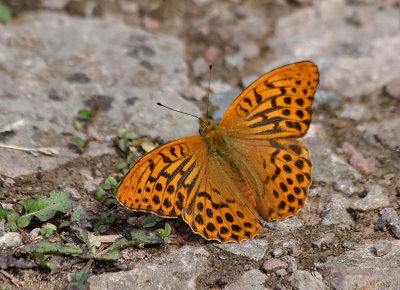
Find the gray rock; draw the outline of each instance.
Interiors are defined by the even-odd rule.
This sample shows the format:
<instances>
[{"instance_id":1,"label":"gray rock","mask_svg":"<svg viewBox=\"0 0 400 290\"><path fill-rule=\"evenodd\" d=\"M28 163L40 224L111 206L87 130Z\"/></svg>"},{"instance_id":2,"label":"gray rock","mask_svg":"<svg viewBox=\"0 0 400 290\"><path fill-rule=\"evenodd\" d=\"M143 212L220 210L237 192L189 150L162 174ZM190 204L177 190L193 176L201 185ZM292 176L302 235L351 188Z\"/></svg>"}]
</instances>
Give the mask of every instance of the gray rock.
<instances>
[{"instance_id":1,"label":"gray rock","mask_svg":"<svg viewBox=\"0 0 400 290\"><path fill-rule=\"evenodd\" d=\"M377 257L381 257L389 253L392 249L392 243L389 241L385 240L381 240L376 242L375 241L374 247L374 251Z\"/></svg>"},{"instance_id":2,"label":"gray rock","mask_svg":"<svg viewBox=\"0 0 400 290\"><path fill-rule=\"evenodd\" d=\"M272 258L273 259L269 259L264 262L261 268L264 271L268 274L275 272L280 269L287 269L289 264L284 261L278 259Z\"/></svg>"},{"instance_id":3,"label":"gray rock","mask_svg":"<svg viewBox=\"0 0 400 290\"><path fill-rule=\"evenodd\" d=\"M257 57L260 53L260 49L256 42L250 41L246 41L248 42L240 42L239 45L239 52L245 59L249 59Z\"/></svg>"},{"instance_id":4,"label":"gray rock","mask_svg":"<svg viewBox=\"0 0 400 290\"><path fill-rule=\"evenodd\" d=\"M319 182L331 183L340 180L347 180L351 181L360 179L361 175L345 161L338 156L328 144L331 144L326 134L326 131L322 125L318 124L311 124L310 128L306 136L301 140L309 147L313 164L313 170L312 172L314 181ZM329 168L329 170L325 169Z\"/></svg>"},{"instance_id":5,"label":"gray rock","mask_svg":"<svg viewBox=\"0 0 400 290\"><path fill-rule=\"evenodd\" d=\"M354 194L354 193L358 193L362 190L358 187L354 185L353 181L347 179L343 180L341 180L341 179L334 182L333 185L334 190L342 192L350 196Z\"/></svg>"},{"instance_id":6,"label":"gray rock","mask_svg":"<svg viewBox=\"0 0 400 290\"><path fill-rule=\"evenodd\" d=\"M137 265L130 271L126 271L94 275L89 278L90 289L131 289L134 282L134 288L139 289L196 289L196 278L208 269L208 259L209 255L207 251L202 248L198 248L190 246L184 246L176 252L165 254L151 262L141 263Z\"/></svg>"},{"instance_id":7,"label":"gray rock","mask_svg":"<svg viewBox=\"0 0 400 290\"><path fill-rule=\"evenodd\" d=\"M392 233L396 238L400 239L400 218L399 216L393 208L385 208L380 211L380 212L383 223L385 223Z\"/></svg>"},{"instance_id":8,"label":"gray rock","mask_svg":"<svg viewBox=\"0 0 400 290\"><path fill-rule=\"evenodd\" d=\"M201 57L199 57L194 60L191 65L194 76L197 76L195 77L201 76L205 77L209 69L209 64Z\"/></svg>"},{"instance_id":9,"label":"gray rock","mask_svg":"<svg viewBox=\"0 0 400 290\"><path fill-rule=\"evenodd\" d=\"M343 248L348 249L352 249L354 247L354 243L353 243L349 241L345 240L344 242L343 240L342 246Z\"/></svg>"},{"instance_id":10,"label":"gray rock","mask_svg":"<svg viewBox=\"0 0 400 290\"><path fill-rule=\"evenodd\" d=\"M263 71L268 71L272 67L295 61L306 59L312 59L319 65L321 76L320 88L336 92L348 98L359 97L369 94L380 88L390 81L400 70L400 60L397 56L400 46L400 11L388 5L382 7L375 1L374 5L365 6L363 13L358 13L359 7L351 5L346 0L335 0L331 1L315 1L312 6L299 9L277 20L275 28L275 36L268 40L268 44L274 54L275 61L270 63ZM369 15L367 18L362 15Z\"/></svg>"},{"instance_id":11,"label":"gray rock","mask_svg":"<svg viewBox=\"0 0 400 290\"><path fill-rule=\"evenodd\" d=\"M384 193L384 189L379 185L372 185L367 188L367 194L364 198L357 200L354 201L350 206L353 210L360 211L364 211L376 209L385 207L390 205L390 203L389 199Z\"/></svg>"},{"instance_id":12,"label":"gray rock","mask_svg":"<svg viewBox=\"0 0 400 290\"><path fill-rule=\"evenodd\" d=\"M303 223L299 220L297 216L293 216L284 220L278 221L264 222L263 220L262 224L267 227L282 234L286 234L290 232L292 232L303 226Z\"/></svg>"},{"instance_id":13,"label":"gray rock","mask_svg":"<svg viewBox=\"0 0 400 290\"><path fill-rule=\"evenodd\" d=\"M324 250L325 249L330 245L331 245L335 242L336 238L334 233L325 233L327 234L323 234L317 241L312 242L313 247Z\"/></svg>"},{"instance_id":14,"label":"gray rock","mask_svg":"<svg viewBox=\"0 0 400 290\"><path fill-rule=\"evenodd\" d=\"M366 127L365 138L368 135L373 135L382 144L387 146L391 149L397 152L400 152L400 118L393 118L383 121L379 122L369 123Z\"/></svg>"},{"instance_id":15,"label":"gray rock","mask_svg":"<svg viewBox=\"0 0 400 290\"><path fill-rule=\"evenodd\" d=\"M322 108L330 111L334 111L340 107L341 101L340 96L337 94L331 91L321 90L323 89L318 89L315 95L314 102L314 107L318 108Z\"/></svg>"},{"instance_id":16,"label":"gray rock","mask_svg":"<svg viewBox=\"0 0 400 290\"><path fill-rule=\"evenodd\" d=\"M49 170L79 156L67 148L73 135L79 135L72 126L79 109L91 109L95 106L99 106L103 109L92 121L89 127L91 134L103 142L90 142L90 154L103 154L106 148L110 148L117 128L125 127L132 131L136 125L141 132L154 136L159 136L166 141L190 135L197 135L198 121L194 118L171 112L154 105L157 101L189 113L200 115L200 110L193 104L180 97L189 84L184 45L179 39L171 37L157 37L114 20L104 20L92 18L78 18L62 14L42 11L23 14L18 22L0 26L0 64L2 68L0 75L0 97L2 101L0 129L22 120L24 125L13 130L14 135L7 137L6 144L13 144L30 148L51 147L60 150L56 157L41 155L34 156L25 152L0 148L1 159L0 170L4 175L12 177L35 172L38 166L43 170Z\"/></svg>"},{"instance_id":17,"label":"gray rock","mask_svg":"<svg viewBox=\"0 0 400 290\"><path fill-rule=\"evenodd\" d=\"M400 240L392 241L392 251L381 257L377 257L374 252L374 246L372 243L359 246L357 249L349 251L336 257L330 257L326 263L316 263L315 266L324 276L325 280L332 289L400 289L400 277L398 274L400 270L400 266L398 257L400 253Z\"/></svg>"},{"instance_id":18,"label":"gray rock","mask_svg":"<svg viewBox=\"0 0 400 290\"><path fill-rule=\"evenodd\" d=\"M261 260L264 256L266 252L268 245L268 240L254 239L252 240L247 240L243 242L237 244L235 243L219 244L215 244L216 247L234 254L244 256L250 259L257 261Z\"/></svg>"},{"instance_id":19,"label":"gray rock","mask_svg":"<svg viewBox=\"0 0 400 290\"><path fill-rule=\"evenodd\" d=\"M231 91L224 93L214 93L210 94L210 101L212 105L217 107L218 108L213 114L213 119L218 121L222 119L223 115L227 109L236 98L241 92L241 90L231 90Z\"/></svg>"},{"instance_id":20,"label":"gray rock","mask_svg":"<svg viewBox=\"0 0 400 290\"><path fill-rule=\"evenodd\" d=\"M259 78L258 77L258 76L254 74L250 75L248 75L244 76L241 80L241 85L245 88L246 88L250 85Z\"/></svg>"},{"instance_id":21,"label":"gray rock","mask_svg":"<svg viewBox=\"0 0 400 290\"><path fill-rule=\"evenodd\" d=\"M283 252L282 248L277 248L272 251L272 256L276 258L277 258L281 256L282 256Z\"/></svg>"},{"instance_id":22,"label":"gray rock","mask_svg":"<svg viewBox=\"0 0 400 290\"><path fill-rule=\"evenodd\" d=\"M0 221L0 237L3 237L5 233L5 225L4 221Z\"/></svg>"},{"instance_id":23,"label":"gray rock","mask_svg":"<svg viewBox=\"0 0 400 290\"><path fill-rule=\"evenodd\" d=\"M256 270L251 270L245 273L236 280L236 281L229 285L224 288L226 290L234 290L247 289L262 290L267 288L263 287L267 280L267 276L259 270L254 269Z\"/></svg>"},{"instance_id":24,"label":"gray rock","mask_svg":"<svg viewBox=\"0 0 400 290\"><path fill-rule=\"evenodd\" d=\"M6 249L11 249L19 246L22 245L22 239L21 234L14 232L9 232L7 233L6 233L2 236L0 236L0 248L1 250Z\"/></svg>"},{"instance_id":25,"label":"gray rock","mask_svg":"<svg viewBox=\"0 0 400 290\"><path fill-rule=\"evenodd\" d=\"M242 55L240 54L235 54L233 55L226 55L225 58L225 63L228 69L236 68L240 70L241 69L243 68L244 64L244 59Z\"/></svg>"},{"instance_id":26,"label":"gray rock","mask_svg":"<svg viewBox=\"0 0 400 290\"><path fill-rule=\"evenodd\" d=\"M372 115L372 113L370 109L365 105L359 104L345 104L343 109L340 113L339 111L338 117L343 118L348 118L357 121L363 120L367 120L371 119Z\"/></svg>"},{"instance_id":27,"label":"gray rock","mask_svg":"<svg viewBox=\"0 0 400 290\"><path fill-rule=\"evenodd\" d=\"M322 214L322 225L342 224L349 225L353 225L354 223L353 219L347 211L347 208L350 202L346 198L339 194L333 194L329 200Z\"/></svg>"},{"instance_id":28,"label":"gray rock","mask_svg":"<svg viewBox=\"0 0 400 290\"><path fill-rule=\"evenodd\" d=\"M321 274L315 271L311 273L311 272L301 270L297 270L299 271L296 271L291 275L290 280L291 286L295 289L319 290L322 290L329 289L324 283Z\"/></svg>"},{"instance_id":29,"label":"gray rock","mask_svg":"<svg viewBox=\"0 0 400 290\"><path fill-rule=\"evenodd\" d=\"M400 76L397 76L388 83L385 87L385 89L386 93L392 97L397 99L400 100Z\"/></svg>"}]
</instances>

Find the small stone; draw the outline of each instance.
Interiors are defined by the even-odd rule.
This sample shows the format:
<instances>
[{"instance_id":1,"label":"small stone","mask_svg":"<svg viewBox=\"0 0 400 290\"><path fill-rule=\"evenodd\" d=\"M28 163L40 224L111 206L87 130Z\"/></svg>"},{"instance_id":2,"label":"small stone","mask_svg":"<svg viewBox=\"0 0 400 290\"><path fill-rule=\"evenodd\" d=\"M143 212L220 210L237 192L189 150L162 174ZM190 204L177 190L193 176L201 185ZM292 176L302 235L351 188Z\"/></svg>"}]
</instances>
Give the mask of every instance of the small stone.
<instances>
[{"instance_id":1,"label":"small stone","mask_svg":"<svg viewBox=\"0 0 400 290\"><path fill-rule=\"evenodd\" d=\"M72 187L68 185L65 187L65 191L71 194L71 197L75 200L80 200L82 197L78 190L77 189ZM96 189L97 191L97 188Z\"/></svg>"},{"instance_id":2,"label":"small stone","mask_svg":"<svg viewBox=\"0 0 400 290\"><path fill-rule=\"evenodd\" d=\"M8 177L4 180L3 185L3 187L8 188L12 187L13 185L14 187L15 182L12 178Z\"/></svg>"},{"instance_id":3,"label":"small stone","mask_svg":"<svg viewBox=\"0 0 400 290\"><path fill-rule=\"evenodd\" d=\"M98 185L105 180L102 178L95 178L97 179L87 180L83 182L83 186L87 192L91 194L96 192L97 190Z\"/></svg>"},{"instance_id":4,"label":"small stone","mask_svg":"<svg viewBox=\"0 0 400 290\"><path fill-rule=\"evenodd\" d=\"M268 241L261 239L255 239L251 240L247 240L238 244L231 243L223 244L216 244L215 246L221 249L232 253L238 255L244 256L249 258L250 259L257 261L261 260L264 256L267 249L268 243Z\"/></svg>"},{"instance_id":5,"label":"small stone","mask_svg":"<svg viewBox=\"0 0 400 290\"><path fill-rule=\"evenodd\" d=\"M22 243L22 239L21 234L14 232L8 232L0 238L0 250L5 249L9 249L17 247L21 245Z\"/></svg>"},{"instance_id":6,"label":"small stone","mask_svg":"<svg viewBox=\"0 0 400 290\"><path fill-rule=\"evenodd\" d=\"M343 111L339 114L340 119L341 118L348 118L357 121L370 119L372 117L372 113L370 109L365 105L359 104L345 104Z\"/></svg>"},{"instance_id":7,"label":"small stone","mask_svg":"<svg viewBox=\"0 0 400 290\"><path fill-rule=\"evenodd\" d=\"M283 250L281 248L277 248L273 250L272 255L277 258L279 257L283 254Z\"/></svg>"},{"instance_id":8,"label":"small stone","mask_svg":"<svg viewBox=\"0 0 400 290\"><path fill-rule=\"evenodd\" d=\"M252 75L247 75L242 78L241 81L241 85L245 88L246 88L256 80L257 80L258 76L254 74L250 74Z\"/></svg>"},{"instance_id":9,"label":"small stone","mask_svg":"<svg viewBox=\"0 0 400 290\"><path fill-rule=\"evenodd\" d=\"M238 54L233 54L235 55L229 55L225 56L225 63L228 69L236 68L240 70L241 69L243 68L244 64L244 60L242 55Z\"/></svg>"},{"instance_id":10,"label":"small stone","mask_svg":"<svg viewBox=\"0 0 400 290\"><path fill-rule=\"evenodd\" d=\"M196 77L200 76L204 76L208 71L209 67L209 64L201 57L199 57L194 60L191 65L192 67L193 75Z\"/></svg>"},{"instance_id":11,"label":"small stone","mask_svg":"<svg viewBox=\"0 0 400 290\"><path fill-rule=\"evenodd\" d=\"M282 277L287 275L288 274L286 270L284 269L280 269L275 272L278 277Z\"/></svg>"},{"instance_id":12,"label":"small stone","mask_svg":"<svg viewBox=\"0 0 400 290\"><path fill-rule=\"evenodd\" d=\"M5 232L5 224L1 219L0 221L0 237L4 236Z\"/></svg>"},{"instance_id":13,"label":"small stone","mask_svg":"<svg viewBox=\"0 0 400 290\"><path fill-rule=\"evenodd\" d=\"M400 220L399 216L393 208L385 208L380 211L381 216L383 220L386 224L394 236L395 237L399 239L400 237Z\"/></svg>"},{"instance_id":14,"label":"small stone","mask_svg":"<svg viewBox=\"0 0 400 290\"><path fill-rule=\"evenodd\" d=\"M239 45L239 52L244 58L249 59L259 56L260 52L260 50L257 44L254 42L248 41L250 42L241 42Z\"/></svg>"},{"instance_id":15,"label":"small stone","mask_svg":"<svg viewBox=\"0 0 400 290\"><path fill-rule=\"evenodd\" d=\"M376 171L376 159L373 155L368 157L364 157L360 152L354 152L350 158L350 164L355 168L364 172L368 174L374 174Z\"/></svg>"},{"instance_id":16,"label":"small stone","mask_svg":"<svg viewBox=\"0 0 400 290\"><path fill-rule=\"evenodd\" d=\"M264 273L259 270L250 270L239 277L236 281L231 284L227 285L224 289L225 290L231 290L250 289L265 289L264 284L266 283L267 277Z\"/></svg>"},{"instance_id":17,"label":"small stone","mask_svg":"<svg viewBox=\"0 0 400 290\"><path fill-rule=\"evenodd\" d=\"M374 247L374 251L377 257L380 257L385 255L389 253L392 249L392 243L389 241L385 240L382 240L375 242Z\"/></svg>"},{"instance_id":18,"label":"small stone","mask_svg":"<svg viewBox=\"0 0 400 290\"><path fill-rule=\"evenodd\" d=\"M294 247L290 249L289 248L289 252L292 257L296 257L300 256L303 251L304 250L300 247Z\"/></svg>"},{"instance_id":19,"label":"small stone","mask_svg":"<svg viewBox=\"0 0 400 290\"><path fill-rule=\"evenodd\" d=\"M295 289L317 289L322 290L329 289L324 283L321 274L315 271L311 273L311 272L300 270L298 270L293 273L290 279L291 286Z\"/></svg>"},{"instance_id":20,"label":"small stone","mask_svg":"<svg viewBox=\"0 0 400 290\"><path fill-rule=\"evenodd\" d=\"M183 96L188 99L193 99L199 101L201 101L206 95L207 97L208 90L202 88L196 85L191 85L183 92Z\"/></svg>"},{"instance_id":21,"label":"small stone","mask_svg":"<svg viewBox=\"0 0 400 290\"><path fill-rule=\"evenodd\" d=\"M354 194L355 193L360 191L360 189L354 185L353 181L348 179L339 179L333 183L333 187L335 191L339 191L345 193L345 194L350 196Z\"/></svg>"},{"instance_id":22,"label":"small stone","mask_svg":"<svg viewBox=\"0 0 400 290\"><path fill-rule=\"evenodd\" d=\"M219 55L220 53L220 49L215 46L209 46L204 52L204 56L206 60L207 61L212 63L213 62L214 62Z\"/></svg>"},{"instance_id":23,"label":"small stone","mask_svg":"<svg viewBox=\"0 0 400 290\"><path fill-rule=\"evenodd\" d=\"M288 273L293 273L297 271L297 263L296 259L292 258L294 257L289 257L291 258L288 262L288 267L287 269Z\"/></svg>"},{"instance_id":24,"label":"small stone","mask_svg":"<svg viewBox=\"0 0 400 290\"><path fill-rule=\"evenodd\" d=\"M322 108L329 111L334 111L339 108L341 104L341 100L339 95L331 91L319 90L317 90L314 100L315 106L318 108Z\"/></svg>"},{"instance_id":25,"label":"small stone","mask_svg":"<svg viewBox=\"0 0 400 290\"><path fill-rule=\"evenodd\" d=\"M314 248L325 250L328 246L334 243L335 238L335 234L333 233L326 233L321 236L321 238L314 242L312 244Z\"/></svg>"},{"instance_id":26,"label":"small stone","mask_svg":"<svg viewBox=\"0 0 400 290\"><path fill-rule=\"evenodd\" d=\"M268 274L275 272L280 269L287 269L288 265L287 263L279 259L271 258L273 259L270 259L266 260L262 266L262 270L263 270Z\"/></svg>"},{"instance_id":27,"label":"small stone","mask_svg":"<svg viewBox=\"0 0 400 290\"><path fill-rule=\"evenodd\" d=\"M40 236L40 234L41 228L35 228L29 232L29 236L31 240L33 240Z\"/></svg>"},{"instance_id":28,"label":"small stone","mask_svg":"<svg viewBox=\"0 0 400 290\"><path fill-rule=\"evenodd\" d=\"M397 77L390 81L385 87L385 92L392 97L397 99L400 100L400 76L397 76Z\"/></svg>"},{"instance_id":29,"label":"small stone","mask_svg":"<svg viewBox=\"0 0 400 290\"><path fill-rule=\"evenodd\" d=\"M351 204L350 208L357 211L364 211L376 209L385 207L390 205L390 203L389 199L384 193L384 188L379 185L371 185L365 190L367 191L367 195L363 198L355 201Z\"/></svg>"},{"instance_id":30,"label":"small stone","mask_svg":"<svg viewBox=\"0 0 400 290\"><path fill-rule=\"evenodd\" d=\"M322 214L322 225L343 224L350 225L355 224L353 220L349 213L348 214L347 209L349 202L346 198L339 194L333 194L330 198Z\"/></svg>"},{"instance_id":31,"label":"small stone","mask_svg":"<svg viewBox=\"0 0 400 290\"><path fill-rule=\"evenodd\" d=\"M342 246L343 248L348 249L352 249L354 246L355 245L351 242L346 240L344 242L343 240Z\"/></svg>"}]
</instances>

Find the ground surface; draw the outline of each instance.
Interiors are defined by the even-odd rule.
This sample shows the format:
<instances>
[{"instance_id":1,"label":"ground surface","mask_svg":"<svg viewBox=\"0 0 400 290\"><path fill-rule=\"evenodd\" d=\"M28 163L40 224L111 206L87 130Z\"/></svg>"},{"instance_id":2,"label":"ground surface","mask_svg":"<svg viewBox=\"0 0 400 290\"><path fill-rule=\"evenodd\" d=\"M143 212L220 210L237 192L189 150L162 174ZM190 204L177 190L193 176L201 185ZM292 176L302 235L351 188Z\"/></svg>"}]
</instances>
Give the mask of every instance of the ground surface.
<instances>
[{"instance_id":1,"label":"ground surface","mask_svg":"<svg viewBox=\"0 0 400 290\"><path fill-rule=\"evenodd\" d=\"M14 17L7 24L0 24L0 143L30 148L51 147L59 152L52 156L0 148L0 202L3 208L26 215L21 202L58 190L69 193L72 205L63 215L57 214L44 221L34 218L28 225L8 230L9 216L4 217L0 231L0 253L9 260L1 259L0 285L7 289L60 289L75 281L71 274L81 270L89 260L90 285L92 289L170 288L287 289L359 289L400 288L400 242L399 198L400 194L400 57L400 4L395 1L213 1L202 0L180 1L66 1L44 1L36 7L13 1ZM136 147L130 155L133 160L159 143L197 133L197 120L155 107L155 101L200 116L207 106L208 62L214 63L210 99L216 119L220 118L227 107L244 87L258 76L278 66L305 59L313 60L320 68L321 80L314 104L313 124L303 141L310 149L314 167L311 191L305 207L297 216L281 222L265 223L262 232L255 240L238 245L222 245L204 240L181 221L162 220L144 231L150 236L169 222L173 227L169 242L164 245L161 240L147 240L122 250L122 256L116 261L93 260L86 249L80 257L51 252L46 260L58 265L52 272L30 251L20 251L26 246L42 240L46 234L35 232L49 222L58 228L48 239L85 248L91 242L79 240L79 227L102 237L140 229L146 214L130 214L113 201L112 190L107 190L99 198L98 189L110 175L119 180L123 172L116 167L129 155L118 146L117 129L124 128L131 132L140 131L134 138ZM85 209L86 226L61 227L62 221L68 221L79 204ZM95 116L87 118L78 115L79 110L91 111ZM75 136L83 141L95 140L81 146L72 140ZM102 243L96 251L106 249L111 243Z\"/></svg>"}]
</instances>

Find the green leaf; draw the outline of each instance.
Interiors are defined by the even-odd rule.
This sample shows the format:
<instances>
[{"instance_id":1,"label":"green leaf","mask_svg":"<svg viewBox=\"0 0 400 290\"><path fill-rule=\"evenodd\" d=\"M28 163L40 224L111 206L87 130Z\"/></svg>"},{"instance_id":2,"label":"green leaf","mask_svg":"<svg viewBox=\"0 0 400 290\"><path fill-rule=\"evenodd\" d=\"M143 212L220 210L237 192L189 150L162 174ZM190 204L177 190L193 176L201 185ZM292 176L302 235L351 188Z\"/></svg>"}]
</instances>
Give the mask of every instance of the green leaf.
<instances>
[{"instance_id":1,"label":"green leaf","mask_svg":"<svg viewBox=\"0 0 400 290\"><path fill-rule=\"evenodd\" d=\"M89 284L87 281L90 276L91 272L92 260L90 260L81 270L71 275L71 280L68 285L65 289L68 290L85 290L89 288Z\"/></svg>"},{"instance_id":2,"label":"green leaf","mask_svg":"<svg viewBox=\"0 0 400 290\"><path fill-rule=\"evenodd\" d=\"M102 242L99 242L93 234L89 233L88 235L89 249L90 253L94 255L96 252L96 248L100 247L101 243Z\"/></svg>"},{"instance_id":3,"label":"green leaf","mask_svg":"<svg viewBox=\"0 0 400 290\"><path fill-rule=\"evenodd\" d=\"M78 147L82 150L84 149L86 145L85 140L84 142L81 138L77 137L75 137L71 139L78 145Z\"/></svg>"},{"instance_id":4,"label":"green leaf","mask_svg":"<svg viewBox=\"0 0 400 290\"><path fill-rule=\"evenodd\" d=\"M118 128L117 131L117 136L122 139L123 138L124 138L127 131L126 129L122 128Z\"/></svg>"},{"instance_id":5,"label":"green leaf","mask_svg":"<svg viewBox=\"0 0 400 290\"><path fill-rule=\"evenodd\" d=\"M54 233L57 229L58 228L54 225L50 223L47 223L43 225L40 232L41 232L42 235L48 238L54 234Z\"/></svg>"},{"instance_id":6,"label":"green leaf","mask_svg":"<svg viewBox=\"0 0 400 290\"><path fill-rule=\"evenodd\" d=\"M12 212L13 212L12 210L0 208L0 220L5 219L6 219L7 215Z\"/></svg>"},{"instance_id":7,"label":"green leaf","mask_svg":"<svg viewBox=\"0 0 400 290\"><path fill-rule=\"evenodd\" d=\"M74 126L77 131L81 131L82 127L82 123L76 120L74 122Z\"/></svg>"},{"instance_id":8,"label":"green leaf","mask_svg":"<svg viewBox=\"0 0 400 290\"><path fill-rule=\"evenodd\" d=\"M111 177L109 177L105 180L104 187L102 187L106 190L116 188L118 183L116 179L115 178L110 176Z\"/></svg>"},{"instance_id":9,"label":"green leaf","mask_svg":"<svg viewBox=\"0 0 400 290\"><path fill-rule=\"evenodd\" d=\"M134 133L126 133L125 136L126 139L131 140L135 138L136 137L138 136Z\"/></svg>"},{"instance_id":10,"label":"green leaf","mask_svg":"<svg viewBox=\"0 0 400 290\"><path fill-rule=\"evenodd\" d=\"M78 115L82 118L90 119L92 117L92 113L90 111L86 110L79 110L78 113Z\"/></svg>"},{"instance_id":11,"label":"green leaf","mask_svg":"<svg viewBox=\"0 0 400 290\"><path fill-rule=\"evenodd\" d=\"M89 222L88 223L89 218L85 208L81 205L77 205L79 206L75 207L72 213L71 218L71 228L76 234L79 239L86 243L86 244L90 249L90 244L88 238L88 233L87 228L91 226Z\"/></svg>"},{"instance_id":12,"label":"green leaf","mask_svg":"<svg viewBox=\"0 0 400 290\"><path fill-rule=\"evenodd\" d=\"M19 218L17 222L17 226L21 228L23 228L27 227L30 223L32 216L23 216Z\"/></svg>"},{"instance_id":13,"label":"green leaf","mask_svg":"<svg viewBox=\"0 0 400 290\"><path fill-rule=\"evenodd\" d=\"M155 226L157 223L158 222L162 220L163 218L153 214L152 214L148 216L142 221L142 227L147 228Z\"/></svg>"},{"instance_id":14,"label":"green leaf","mask_svg":"<svg viewBox=\"0 0 400 290\"><path fill-rule=\"evenodd\" d=\"M11 18L11 12L9 8L5 5L1 3L0 4L0 22L4 22L2 23L8 22Z\"/></svg>"},{"instance_id":15,"label":"green leaf","mask_svg":"<svg viewBox=\"0 0 400 290\"><path fill-rule=\"evenodd\" d=\"M78 256L83 254L83 250L80 248L76 246L68 245L64 245L63 243L59 242L54 243L50 242L47 240L42 240L34 244L28 245L23 248L24 251L33 253L34 255L38 253L47 254L67 255Z\"/></svg>"},{"instance_id":16,"label":"green leaf","mask_svg":"<svg viewBox=\"0 0 400 290\"><path fill-rule=\"evenodd\" d=\"M169 223L166 223L164 229L158 229L156 230L161 237L162 239L163 237L164 243L166 243L168 242L168 238L171 233L172 229Z\"/></svg>"},{"instance_id":17,"label":"green leaf","mask_svg":"<svg viewBox=\"0 0 400 290\"><path fill-rule=\"evenodd\" d=\"M17 229L17 222L20 216L18 213L11 211L7 216L7 224L5 226L6 230L11 231L16 231Z\"/></svg>"},{"instance_id":18,"label":"green leaf","mask_svg":"<svg viewBox=\"0 0 400 290\"><path fill-rule=\"evenodd\" d=\"M23 217L35 216L41 221L46 221L54 217L57 212L65 213L71 208L73 204L69 193L58 191L52 190L49 197L38 195L35 200L28 200L20 202L24 208L26 213Z\"/></svg>"},{"instance_id":19,"label":"green leaf","mask_svg":"<svg viewBox=\"0 0 400 290\"><path fill-rule=\"evenodd\" d=\"M127 167L127 163L125 162L121 162L117 164L117 169L121 170L122 169L126 167Z\"/></svg>"},{"instance_id":20,"label":"green leaf","mask_svg":"<svg viewBox=\"0 0 400 290\"><path fill-rule=\"evenodd\" d=\"M122 253L118 250L115 250L108 252L101 256L96 256L96 259L100 260L109 261L113 261L117 260L122 257Z\"/></svg>"},{"instance_id":21,"label":"green leaf","mask_svg":"<svg viewBox=\"0 0 400 290\"><path fill-rule=\"evenodd\" d=\"M128 144L127 139L120 139L118 142L118 147L119 147L121 151L126 152L128 148Z\"/></svg>"}]
</instances>

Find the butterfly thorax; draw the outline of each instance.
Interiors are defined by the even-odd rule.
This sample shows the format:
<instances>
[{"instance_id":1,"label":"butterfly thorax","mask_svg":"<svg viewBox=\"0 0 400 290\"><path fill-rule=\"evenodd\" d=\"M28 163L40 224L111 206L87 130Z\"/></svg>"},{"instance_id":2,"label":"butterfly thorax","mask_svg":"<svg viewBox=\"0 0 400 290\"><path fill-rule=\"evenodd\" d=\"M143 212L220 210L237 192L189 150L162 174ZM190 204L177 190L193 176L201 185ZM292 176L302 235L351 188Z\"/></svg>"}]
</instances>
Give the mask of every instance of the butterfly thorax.
<instances>
[{"instance_id":1,"label":"butterfly thorax","mask_svg":"<svg viewBox=\"0 0 400 290\"><path fill-rule=\"evenodd\" d=\"M206 141L206 144L210 154L214 154L219 155L225 157L230 154L231 150L229 143L229 138L225 131L220 128L215 122L208 118L204 118L201 122L199 131L200 135L204 137Z\"/></svg>"}]
</instances>

